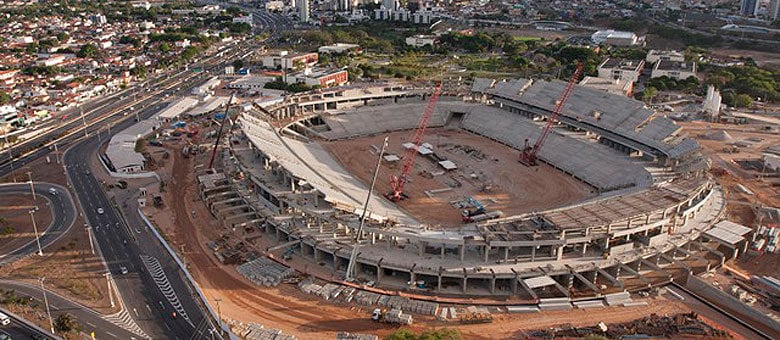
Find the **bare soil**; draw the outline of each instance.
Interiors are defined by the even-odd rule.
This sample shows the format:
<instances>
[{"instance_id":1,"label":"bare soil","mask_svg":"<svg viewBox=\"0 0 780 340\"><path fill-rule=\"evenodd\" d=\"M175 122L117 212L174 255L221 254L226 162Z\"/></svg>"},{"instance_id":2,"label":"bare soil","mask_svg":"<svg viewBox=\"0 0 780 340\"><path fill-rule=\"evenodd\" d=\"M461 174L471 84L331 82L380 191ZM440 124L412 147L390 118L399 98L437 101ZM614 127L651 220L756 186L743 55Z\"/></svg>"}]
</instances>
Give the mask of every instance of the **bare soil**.
<instances>
[{"instance_id":1,"label":"bare soil","mask_svg":"<svg viewBox=\"0 0 780 340\"><path fill-rule=\"evenodd\" d=\"M479 200L489 211L500 210L507 216L564 206L594 196L589 186L545 164L534 167L526 167L519 163L517 150L477 135L458 130L438 128L426 130L426 141L433 145L436 153L456 164L458 169L436 176L424 176L424 172L433 173L446 171L433 160L419 155L415 158L415 166L404 189L409 198L398 203L400 207L424 223L457 226L461 225L461 210L450 205L450 201L463 201L467 196ZM384 135L335 141L322 142L323 146L351 173L365 183L370 183L377 155L372 146L381 146ZM392 174L400 174L403 160L391 163L383 162L375 190L384 194L390 190L389 179ZM410 131L401 131L388 134L390 138L387 153L403 157L405 151L402 144L410 140ZM450 191L426 195L425 191L452 187Z\"/></svg>"},{"instance_id":2,"label":"bare soil","mask_svg":"<svg viewBox=\"0 0 780 340\"><path fill-rule=\"evenodd\" d=\"M29 212L35 208L36 204L30 195L10 195L0 197L0 255L12 251L35 239L35 234L31 218ZM39 232L43 232L52 223L52 216L51 209L45 205L45 200L40 198L37 202L38 209L34 215L36 224Z\"/></svg>"}]
</instances>

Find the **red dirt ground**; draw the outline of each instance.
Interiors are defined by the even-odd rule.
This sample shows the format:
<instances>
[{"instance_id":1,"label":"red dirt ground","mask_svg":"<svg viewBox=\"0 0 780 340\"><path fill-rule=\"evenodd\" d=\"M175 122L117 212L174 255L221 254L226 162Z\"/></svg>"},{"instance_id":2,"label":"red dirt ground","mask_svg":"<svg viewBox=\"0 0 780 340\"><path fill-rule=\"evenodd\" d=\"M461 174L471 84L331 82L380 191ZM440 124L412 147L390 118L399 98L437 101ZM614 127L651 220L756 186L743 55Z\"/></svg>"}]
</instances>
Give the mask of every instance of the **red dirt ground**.
<instances>
[{"instance_id":1,"label":"red dirt ground","mask_svg":"<svg viewBox=\"0 0 780 340\"><path fill-rule=\"evenodd\" d=\"M488 211L499 210L507 216L564 206L591 197L590 187L544 163L536 167L526 167L517 162L517 150L477 135L458 130L439 128L427 130L425 140L433 145L438 154L456 163L459 169L431 178L421 175L422 171L435 172L444 170L433 161L421 156L416 157L414 169L404 190L410 198L399 203L400 207L423 222L458 227L461 223L461 212L449 203L470 196L482 202ZM320 143L347 169L364 183L370 183L377 157L372 146L381 146L384 135ZM399 174L403 160L392 164L383 162L377 183L377 192L389 192L388 180L392 174ZM387 152L402 157L404 153L402 144L409 140L409 130L389 133L390 140ZM456 183L462 184L452 190L436 194L430 199L424 191L446 188ZM469 148L479 152L469 154L465 152ZM492 190L482 190L487 185L492 186Z\"/></svg>"}]
</instances>

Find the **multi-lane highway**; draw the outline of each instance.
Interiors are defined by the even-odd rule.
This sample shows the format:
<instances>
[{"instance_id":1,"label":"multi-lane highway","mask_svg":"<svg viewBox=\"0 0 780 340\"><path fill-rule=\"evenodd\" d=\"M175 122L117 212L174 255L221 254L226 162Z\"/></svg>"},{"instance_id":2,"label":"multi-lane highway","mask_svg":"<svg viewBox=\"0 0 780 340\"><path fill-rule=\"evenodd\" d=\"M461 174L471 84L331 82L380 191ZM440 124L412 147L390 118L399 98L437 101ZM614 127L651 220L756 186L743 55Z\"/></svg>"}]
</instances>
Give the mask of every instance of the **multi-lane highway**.
<instances>
[{"instance_id":1,"label":"multi-lane highway","mask_svg":"<svg viewBox=\"0 0 780 340\"><path fill-rule=\"evenodd\" d=\"M69 192L64 188L58 185L40 182L34 185L36 195L38 201L39 209L50 209L52 214L52 223L48 226L40 226L39 233L40 247L44 249L57 240L71 228L76 218L76 208ZM0 266L4 265L24 257L38 252L38 246L36 240L32 239L24 245L6 254L0 254ZM0 195L7 195L16 194L31 195L31 190L30 185L26 183L18 183L16 184L0 184ZM52 189L56 190L54 194L50 191Z\"/></svg>"}]
</instances>

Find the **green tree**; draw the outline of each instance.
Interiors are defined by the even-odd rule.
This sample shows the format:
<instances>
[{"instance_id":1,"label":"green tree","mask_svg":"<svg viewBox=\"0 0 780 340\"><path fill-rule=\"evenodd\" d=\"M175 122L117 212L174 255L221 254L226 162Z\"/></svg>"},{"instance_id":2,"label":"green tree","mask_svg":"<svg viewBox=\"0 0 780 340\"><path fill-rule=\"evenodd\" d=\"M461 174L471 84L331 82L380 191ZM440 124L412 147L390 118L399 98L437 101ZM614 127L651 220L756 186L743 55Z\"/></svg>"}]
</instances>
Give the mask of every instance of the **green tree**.
<instances>
[{"instance_id":1,"label":"green tree","mask_svg":"<svg viewBox=\"0 0 780 340\"><path fill-rule=\"evenodd\" d=\"M81 46L80 50L76 53L77 56L81 58L94 58L92 57L98 56L97 55L99 51L96 45L89 43Z\"/></svg>"},{"instance_id":2,"label":"green tree","mask_svg":"<svg viewBox=\"0 0 780 340\"><path fill-rule=\"evenodd\" d=\"M9 101L10 103L10 96L7 92L3 91L0 91L0 105L3 105L8 103Z\"/></svg>"},{"instance_id":3,"label":"green tree","mask_svg":"<svg viewBox=\"0 0 780 340\"><path fill-rule=\"evenodd\" d=\"M232 62L232 66L237 70L241 69L244 67L244 63L243 60L239 59L237 59Z\"/></svg>"},{"instance_id":4,"label":"green tree","mask_svg":"<svg viewBox=\"0 0 780 340\"><path fill-rule=\"evenodd\" d=\"M160 44L160 51L164 53L167 53L171 51L171 47L170 46L167 42L164 42Z\"/></svg>"},{"instance_id":5,"label":"green tree","mask_svg":"<svg viewBox=\"0 0 780 340\"><path fill-rule=\"evenodd\" d=\"M60 32L62 33L57 34L57 40L62 43L63 43L69 40L70 37L68 33L64 32Z\"/></svg>"},{"instance_id":6,"label":"green tree","mask_svg":"<svg viewBox=\"0 0 780 340\"><path fill-rule=\"evenodd\" d=\"M57 316L54 322L54 326L55 330L59 333L68 333L74 331L78 331L79 327L78 323L74 320L70 314L66 313Z\"/></svg>"},{"instance_id":7,"label":"green tree","mask_svg":"<svg viewBox=\"0 0 780 340\"><path fill-rule=\"evenodd\" d=\"M749 95L745 94L736 94L738 95L734 96L733 102L733 106L742 108L746 108L751 106L753 101L751 97Z\"/></svg>"},{"instance_id":8,"label":"green tree","mask_svg":"<svg viewBox=\"0 0 780 340\"><path fill-rule=\"evenodd\" d=\"M418 335L408 329L402 328L392 333L385 338L387 340L461 340L460 332L455 329L444 328L432 330L428 330Z\"/></svg>"},{"instance_id":9,"label":"green tree","mask_svg":"<svg viewBox=\"0 0 780 340\"><path fill-rule=\"evenodd\" d=\"M640 99L646 102L650 102L652 99L658 95L658 91L655 87L649 86L648 85L640 94Z\"/></svg>"}]
</instances>

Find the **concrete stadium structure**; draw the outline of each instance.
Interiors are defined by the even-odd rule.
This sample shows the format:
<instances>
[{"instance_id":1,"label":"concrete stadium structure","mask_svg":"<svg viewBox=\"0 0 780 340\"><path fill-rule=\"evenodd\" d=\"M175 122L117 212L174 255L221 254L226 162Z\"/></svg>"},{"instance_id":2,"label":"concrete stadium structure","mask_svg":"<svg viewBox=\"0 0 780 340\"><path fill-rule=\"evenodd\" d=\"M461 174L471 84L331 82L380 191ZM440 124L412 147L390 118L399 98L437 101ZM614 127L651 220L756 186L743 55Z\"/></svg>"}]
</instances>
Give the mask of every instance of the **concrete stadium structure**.
<instances>
[{"instance_id":1,"label":"concrete stadium structure","mask_svg":"<svg viewBox=\"0 0 780 340\"><path fill-rule=\"evenodd\" d=\"M702 241L702 234L721 219L726 205L722 191L706 175L707 165L695 141L685 138L674 123L644 108L640 102L577 86L540 155L541 160L593 187L600 196L566 207L434 230L377 194L371 201L356 267L356 277L388 289L411 289L408 282L425 281L427 288L419 293L446 296L501 296L532 300L547 297L594 295L668 282L679 272L686 274L695 269L684 261L699 258L706 266L723 260L724 255ZM239 119L240 131L224 156L224 174L200 176L202 198L223 222L235 226L253 225L276 238L281 247L296 247L295 252L342 274L348 265L367 187L354 177L316 141L350 138L415 128L430 89L383 84L370 87L330 89L287 97L284 101L242 113ZM454 127L521 149L525 139L535 140L564 83L527 80L497 81L478 78L467 95L442 97L429 125Z\"/></svg>"}]
</instances>

